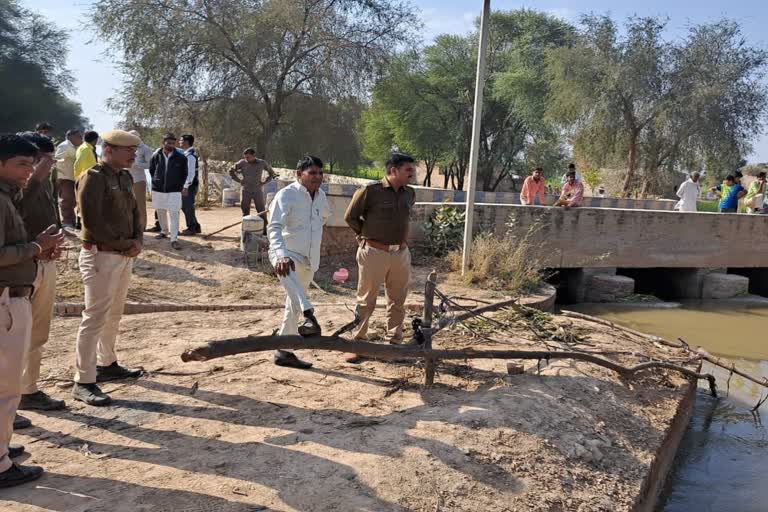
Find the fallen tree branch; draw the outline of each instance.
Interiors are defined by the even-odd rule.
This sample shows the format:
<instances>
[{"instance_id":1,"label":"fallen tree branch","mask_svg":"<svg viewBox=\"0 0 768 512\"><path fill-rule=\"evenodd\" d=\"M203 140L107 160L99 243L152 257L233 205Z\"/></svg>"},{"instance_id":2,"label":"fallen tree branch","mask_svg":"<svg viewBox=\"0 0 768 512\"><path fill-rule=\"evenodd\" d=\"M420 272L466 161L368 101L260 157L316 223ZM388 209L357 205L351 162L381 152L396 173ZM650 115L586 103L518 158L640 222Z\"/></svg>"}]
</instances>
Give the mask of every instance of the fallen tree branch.
<instances>
[{"instance_id":1,"label":"fallen tree branch","mask_svg":"<svg viewBox=\"0 0 768 512\"><path fill-rule=\"evenodd\" d=\"M717 396L714 376L700 373L676 364L656 361L641 363L631 367L625 367L606 359L582 352L566 351L487 350L464 349L460 350L426 350L420 347L386 345L367 342L349 342L340 338L327 337L303 338L299 336L273 336L252 336L215 341L194 349L186 350L181 357L182 361L206 361L221 357L243 353L277 350L325 350L343 352L353 352L362 356L386 359L422 359L429 361L444 359L464 360L469 359L523 359L534 360L569 359L582 361L609 369L626 379L630 379L640 372L656 369L666 369L675 371L687 377L708 381L712 395Z\"/></svg>"}]
</instances>

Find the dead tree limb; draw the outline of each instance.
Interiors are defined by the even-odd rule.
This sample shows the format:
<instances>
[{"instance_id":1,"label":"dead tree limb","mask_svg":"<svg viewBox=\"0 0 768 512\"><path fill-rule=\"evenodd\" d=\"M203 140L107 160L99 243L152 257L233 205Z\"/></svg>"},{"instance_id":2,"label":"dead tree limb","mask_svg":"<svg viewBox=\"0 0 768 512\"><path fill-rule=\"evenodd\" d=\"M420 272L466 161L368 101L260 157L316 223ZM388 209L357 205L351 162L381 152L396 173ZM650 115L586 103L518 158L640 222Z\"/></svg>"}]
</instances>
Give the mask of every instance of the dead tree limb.
<instances>
[{"instance_id":1,"label":"dead tree limb","mask_svg":"<svg viewBox=\"0 0 768 512\"><path fill-rule=\"evenodd\" d=\"M338 338L328 337L303 338L299 336L275 336L251 336L211 342L203 346L185 351L181 357L183 362L198 361L206 361L217 358L244 353L277 350L325 350L343 352L352 352L364 356L385 359L422 359L433 362L440 359L464 360L469 359L519 359L536 360L569 359L582 361L606 368L627 379L633 378L637 373L657 369L666 369L677 372L689 378L707 380L712 394L716 396L715 378L709 374L702 374L676 364L656 361L641 363L631 367L625 367L606 359L582 352L562 351L488 350L463 349L459 350L430 350L420 347L385 345L366 342L349 342Z\"/></svg>"}]
</instances>

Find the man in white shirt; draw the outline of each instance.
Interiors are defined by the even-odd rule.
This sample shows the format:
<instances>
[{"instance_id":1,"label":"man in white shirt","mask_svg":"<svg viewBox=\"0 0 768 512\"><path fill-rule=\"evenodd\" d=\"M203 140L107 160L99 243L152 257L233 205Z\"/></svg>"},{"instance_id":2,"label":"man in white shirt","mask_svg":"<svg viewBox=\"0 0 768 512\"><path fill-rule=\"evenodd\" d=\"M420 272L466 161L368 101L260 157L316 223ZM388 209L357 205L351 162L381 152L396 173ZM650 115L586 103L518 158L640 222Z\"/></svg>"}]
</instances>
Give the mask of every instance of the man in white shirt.
<instances>
[{"instance_id":1,"label":"man in white shirt","mask_svg":"<svg viewBox=\"0 0 768 512\"><path fill-rule=\"evenodd\" d=\"M323 227L331 213L325 193L320 187L323 179L323 162L315 156L307 156L297 163L297 181L277 192L269 208L268 238L270 243L269 258L287 294L283 321L278 335L319 336L322 330L314 315L314 309L305 292L319 266ZM277 351L274 360L276 365L304 369L311 367L311 363L300 360L291 351Z\"/></svg>"},{"instance_id":2,"label":"man in white shirt","mask_svg":"<svg viewBox=\"0 0 768 512\"><path fill-rule=\"evenodd\" d=\"M189 186L187 195L182 197L182 210L184 214L187 228L180 234L184 236L193 236L197 234L201 234L201 227L197 219L195 209L196 196L199 188L199 158L194 143L195 139L193 135L189 134L185 134L181 136L181 148L188 160L189 169L194 168L194 175Z\"/></svg>"},{"instance_id":3,"label":"man in white shirt","mask_svg":"<svg viewBox=\"0 0 768 512\"><path fill-rule=\"evenodd\" d=\"M76 203L75 186L74 167L77 149L83 142L81 131L76 129L67 131L66 136L66 140L58 145L54 157L56 161L57 180L57 188L62 226L66 229L71 230L75 228L76 222L76 215L75 211Z\"/></svg>"},{"instance_id":4,"label":"man in white shirt","mask_svg":"<svg viewBox=\"0 0 768 512\"><path fill-rule=\"evenodd\" d=\"M700 176L700 172L692 172L689 179L682 183L678 189L676 194L681 200L675 205L675 209L684 212L697 212L697 202L701 191L699 182Z\"/></svg>"},{"instance_id":5,"label":"man in white shirt","mask_svg":"<svg viewBox=\"0 0 768 512\"><path fill-rule=\"evenodd\" d=\"M147 215L147 206L146 195L147 191L146 182L146 172L149 168L152 155L152 151L150 147L142 141L137 148L136 155L136 159L132 167L129 171L133 179L133 189L139 208L141 215L141 223L142 229L146 229ZM140 138L140 134L136 130L132 130L128 133Z\"/></svg>"}]
</instances>

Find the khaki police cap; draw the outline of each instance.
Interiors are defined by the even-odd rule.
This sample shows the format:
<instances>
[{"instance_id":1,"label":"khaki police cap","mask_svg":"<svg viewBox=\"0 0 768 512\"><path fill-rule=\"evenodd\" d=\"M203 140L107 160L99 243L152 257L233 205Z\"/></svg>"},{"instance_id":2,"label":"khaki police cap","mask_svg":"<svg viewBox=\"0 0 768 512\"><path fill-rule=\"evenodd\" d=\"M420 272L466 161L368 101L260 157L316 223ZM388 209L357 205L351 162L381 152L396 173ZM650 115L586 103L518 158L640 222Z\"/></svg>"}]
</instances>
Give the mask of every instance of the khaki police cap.
<instances>
[{"instance_id":1,"label":"khaki police cap","mask_svg":"<svg viewBox=\"0 0 768 512\"><path fill-rule=\"evenodd\" d=\"M124 130L111 130L101 135L102 140L106 143L112 146L128 147L133 146L138 146L141 142L140 138Z\"/></svg>"}]
</instances>

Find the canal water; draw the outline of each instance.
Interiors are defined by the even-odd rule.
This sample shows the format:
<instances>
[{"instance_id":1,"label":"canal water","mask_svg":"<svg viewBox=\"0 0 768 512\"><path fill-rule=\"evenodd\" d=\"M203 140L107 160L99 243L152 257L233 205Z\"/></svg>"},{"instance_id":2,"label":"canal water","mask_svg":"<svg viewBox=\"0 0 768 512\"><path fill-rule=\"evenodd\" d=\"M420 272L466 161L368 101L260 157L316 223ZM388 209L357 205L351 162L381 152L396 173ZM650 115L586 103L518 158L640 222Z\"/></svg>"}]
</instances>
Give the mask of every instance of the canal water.
<instances>
[{"instance_id":1,"label":"canal water","mask_svg":"<svg viewBox=\"0 0 768 512\"><path fill-rule=\"evenodd\" d=\"M681 445L675 467L671 473L657 512L768 512L768 432L763 424L768 418L768 401L754 415L750 410L767 390L735 376L731 379L727 398L725 386L728 372L716 371L711 366L704 371L715 371L721 397L716 400L700 389L693 417ZM755 376L768 376L768 305L759 305L700 303L688 303L679 308L661 308L589 304L567 308L600 317L637 330L673 340L682 338L693 346L702 346L711 353L732 359L738 367Z\"/></svg>"}]
</instances>

